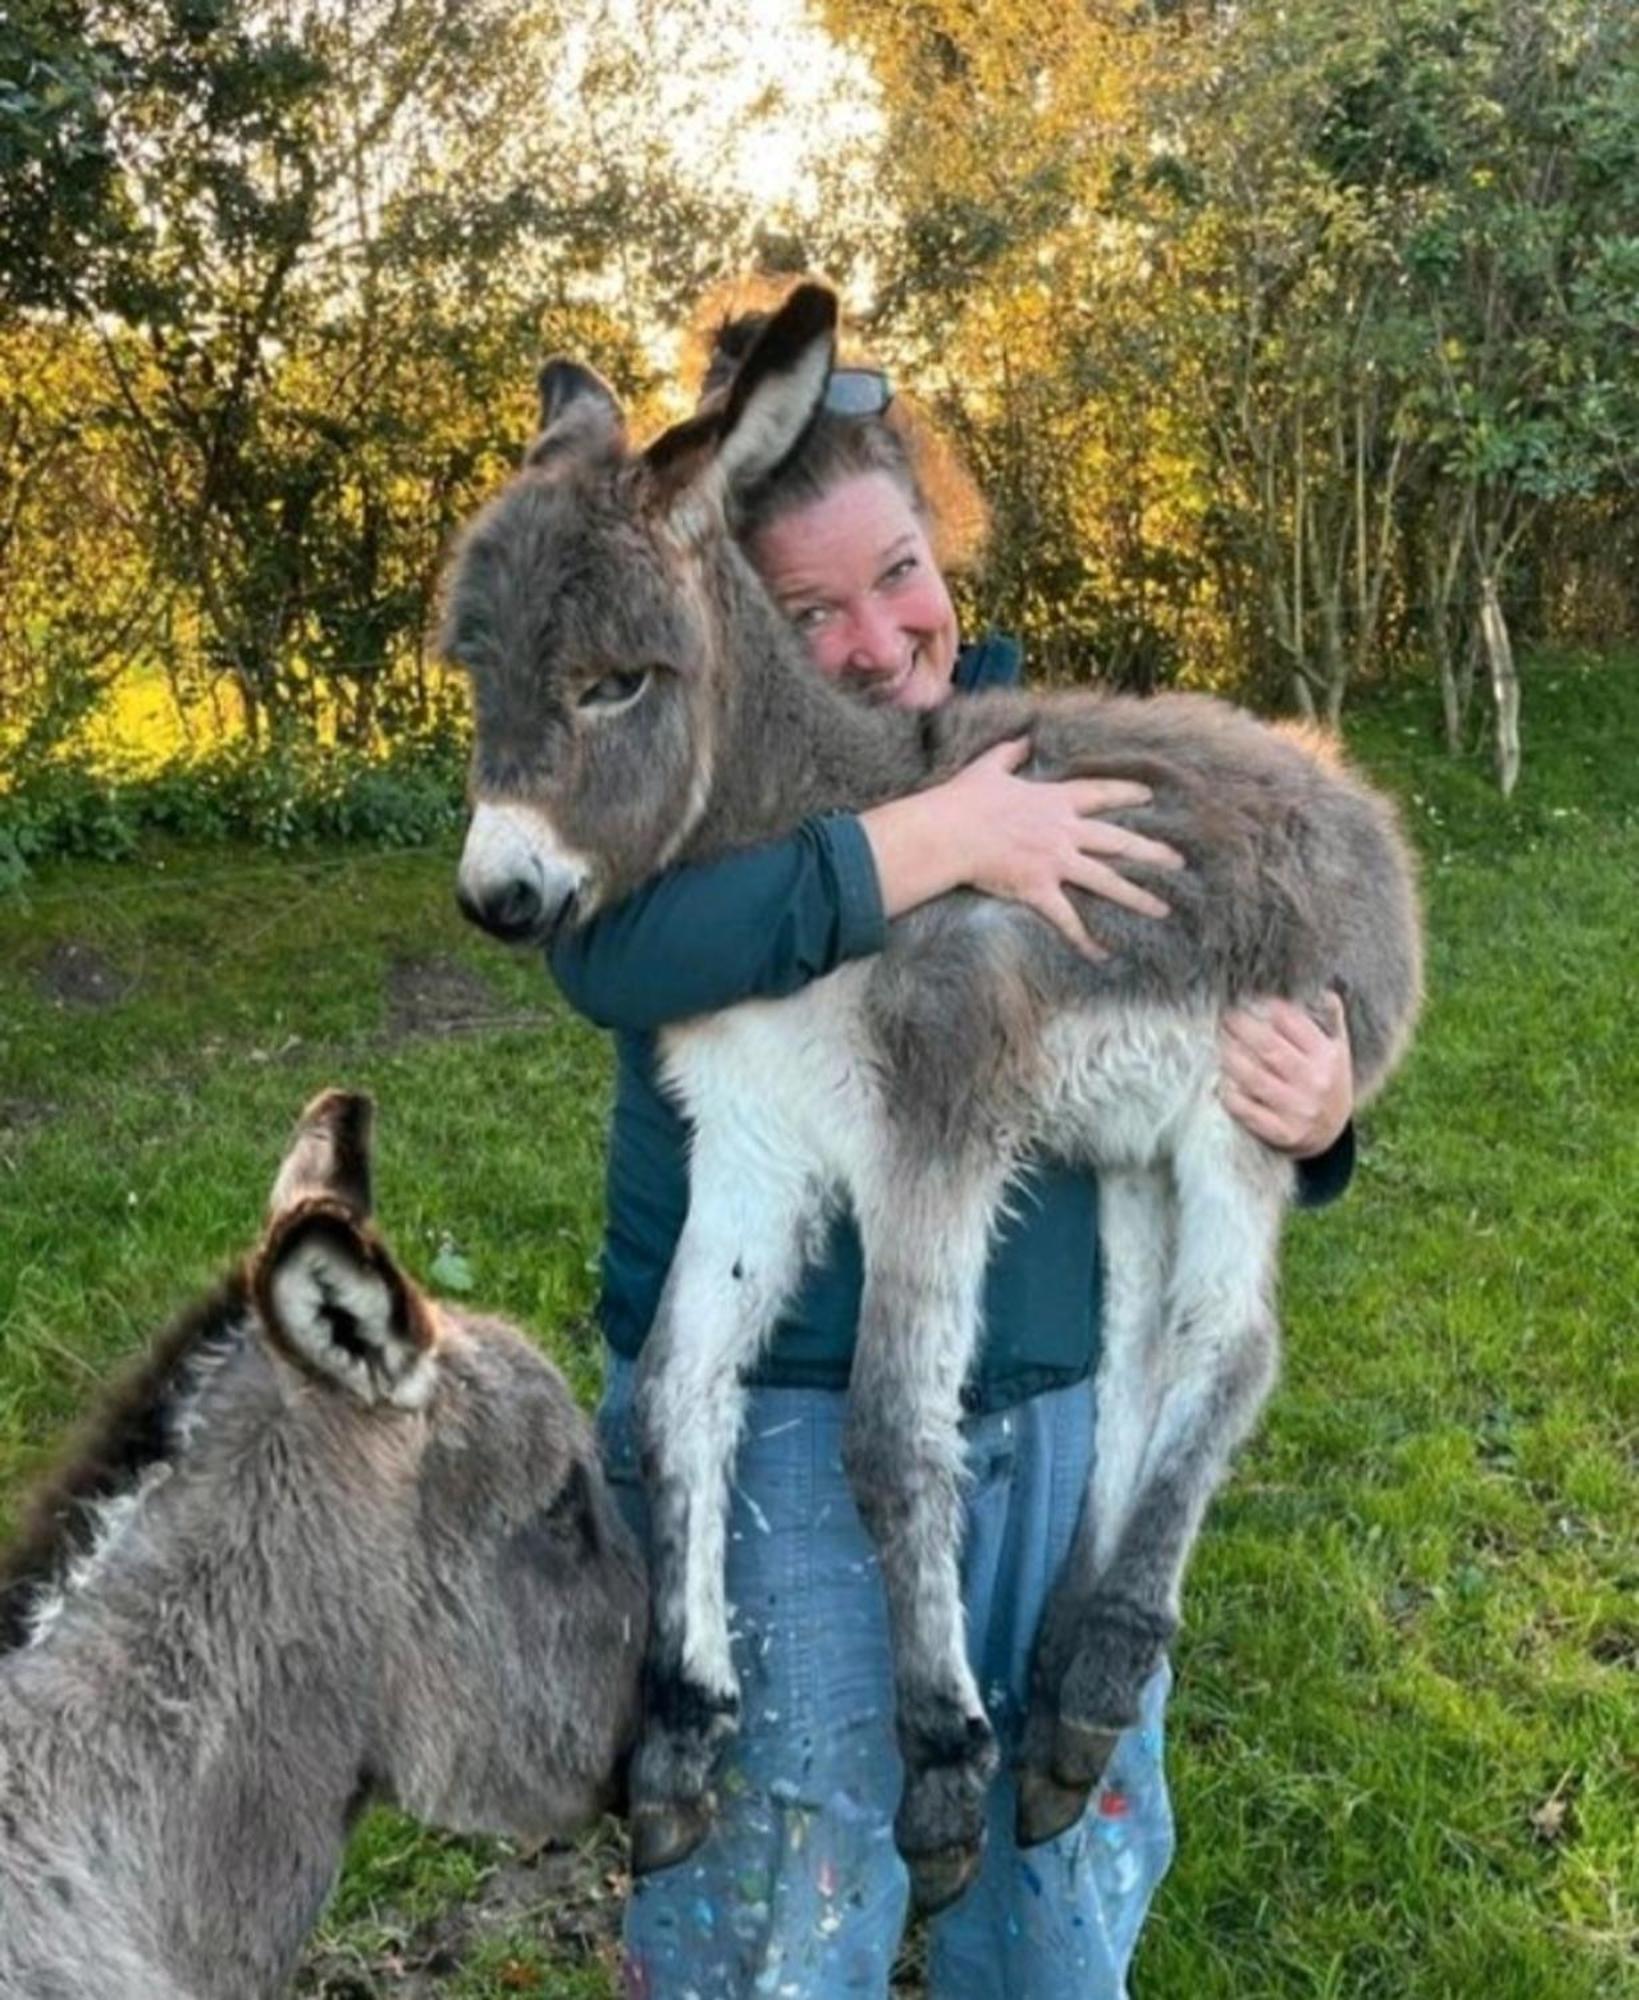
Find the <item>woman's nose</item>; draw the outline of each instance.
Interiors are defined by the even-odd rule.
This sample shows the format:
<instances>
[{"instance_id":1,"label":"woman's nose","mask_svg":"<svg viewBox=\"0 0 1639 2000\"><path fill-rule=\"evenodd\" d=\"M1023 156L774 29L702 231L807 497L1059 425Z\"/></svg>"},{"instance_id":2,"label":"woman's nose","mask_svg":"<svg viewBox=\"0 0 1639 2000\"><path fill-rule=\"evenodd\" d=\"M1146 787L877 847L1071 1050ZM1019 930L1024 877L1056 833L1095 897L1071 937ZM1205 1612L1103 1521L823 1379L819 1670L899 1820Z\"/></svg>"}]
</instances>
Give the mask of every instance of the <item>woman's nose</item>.
<instances>
[{"instance_id":1,"label":"woman's nose","mask_svg":"<svg viewBox=\"0 0 1639 2000\"><path fill-rule=\"evenodd\" d=\"M879 607L865 606L855 613L850 633L847 663L850 670L885 674L896 672L903 666L908 648L906 637L892 617Z\"/></svg>"}]
</instances>

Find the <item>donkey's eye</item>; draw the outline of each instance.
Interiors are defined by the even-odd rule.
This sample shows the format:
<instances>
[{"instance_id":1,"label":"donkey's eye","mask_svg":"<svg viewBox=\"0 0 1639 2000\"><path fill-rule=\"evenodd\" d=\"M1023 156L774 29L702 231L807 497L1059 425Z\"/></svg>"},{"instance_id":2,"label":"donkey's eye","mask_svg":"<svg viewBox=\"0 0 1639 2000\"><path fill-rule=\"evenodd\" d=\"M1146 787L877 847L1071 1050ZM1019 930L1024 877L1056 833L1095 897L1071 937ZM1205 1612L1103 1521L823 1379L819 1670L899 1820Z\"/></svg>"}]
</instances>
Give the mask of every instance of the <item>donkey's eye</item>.
<instances>
[{"instance_id":1,"label":"donkey's eye","mask_svg":"<svg viewBox=\"0 0 1639 2000\"><path fill-rule=\"evenodd\" d=\"M628 705L641 695L649 682L652 671L648 668L611 672L586 685L577 696L577 707L589 711L610 710Z\"/></svg>"}]
</instances>

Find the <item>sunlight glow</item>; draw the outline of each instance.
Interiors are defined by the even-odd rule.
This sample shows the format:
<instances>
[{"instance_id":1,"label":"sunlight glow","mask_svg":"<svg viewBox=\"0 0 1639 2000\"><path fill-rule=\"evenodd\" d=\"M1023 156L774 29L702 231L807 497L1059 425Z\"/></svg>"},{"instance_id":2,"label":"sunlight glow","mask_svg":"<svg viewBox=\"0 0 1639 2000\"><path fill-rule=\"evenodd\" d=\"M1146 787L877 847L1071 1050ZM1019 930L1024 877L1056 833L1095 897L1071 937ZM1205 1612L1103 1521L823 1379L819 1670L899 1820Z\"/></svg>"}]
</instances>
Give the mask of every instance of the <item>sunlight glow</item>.
<instances>
[{"instance_id":1,"label":"sunlight glow","mask_svg":"<svg viewBox=\"0 0 1639 2000\"><path fill-rule=\"evenodd\" d=\"M579 97L589 67L631 63L655 88L672 158L696 184L758 204L771 224L797 227L819 211L828 162L867 155L885 129L878 88L865 62L838 45L813 19L804 0L715 0L709 9L677 0L594 0L569 28L559 79L565 98Z\"/></svg>"}]
</instances>

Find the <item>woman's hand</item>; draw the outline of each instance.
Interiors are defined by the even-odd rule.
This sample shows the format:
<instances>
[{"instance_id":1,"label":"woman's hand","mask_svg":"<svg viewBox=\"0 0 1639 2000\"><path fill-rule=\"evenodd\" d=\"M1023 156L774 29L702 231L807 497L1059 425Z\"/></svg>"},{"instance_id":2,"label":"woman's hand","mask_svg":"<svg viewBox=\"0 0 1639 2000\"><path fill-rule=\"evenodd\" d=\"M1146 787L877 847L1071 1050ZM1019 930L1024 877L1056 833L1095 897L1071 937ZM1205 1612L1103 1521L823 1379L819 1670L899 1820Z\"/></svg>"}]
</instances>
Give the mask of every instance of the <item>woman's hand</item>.
<instances>
[{"instance_id":1,"label":"woman's hand","mask_svg":"<svg viewBox=\"0 0 1639 2000\"><path fill-rule=\"evenodd\" d=\"M1257 1137L1300 1160L1320 1156L1338 1140L1353 1112L1352 1062L1345 1013L1340 996L1330 991L1325 997L1326 1026L1319 1026L1305 1009L1278 997L1258 1001L1225 1017L1220 1040L1221 1099L1233 1117Z\"/></svg>"},{"instance_id":2,"label":"woman's hand","mask_svg":"<svg viewBox=\"0 0 1639 2000\"><path fill-rule=\"evenodd\" d=\"M895 915L960 885L1025 904L1053 923L1074 949L1091 956L1104 955L1065 890L1072 886L1143 915L1160 918L1170 914L1166 902L1120 873L1120 863L1134 863L1170 870L1184 865L1176 849L1097 816L1149 802L1149 787L1126 780L1086 778L1034 782L1013 775L1030 754L1028 738L997 744L942 784L861 815L874 851L887 914Z\"/></svg>"}]
</instances>

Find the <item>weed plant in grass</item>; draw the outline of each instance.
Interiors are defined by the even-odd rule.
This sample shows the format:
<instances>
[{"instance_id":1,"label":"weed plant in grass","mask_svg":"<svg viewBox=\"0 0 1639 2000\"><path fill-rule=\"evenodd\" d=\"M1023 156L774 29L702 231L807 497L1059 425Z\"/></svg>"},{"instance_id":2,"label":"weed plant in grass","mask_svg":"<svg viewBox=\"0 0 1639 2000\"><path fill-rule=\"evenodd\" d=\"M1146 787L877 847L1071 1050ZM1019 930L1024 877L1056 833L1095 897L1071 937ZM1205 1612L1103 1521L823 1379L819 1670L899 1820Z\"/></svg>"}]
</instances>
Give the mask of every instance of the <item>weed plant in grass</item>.
<instances>
[{"instance_id":1,"label":"weed plant in grass","mask_svg":"<svg viewBox=\"0 0 1639 2000\"><path fill-rule=\"evenodd\" d=\"M1382 698L1350 725L1354 750L1399 796L1423 854L1431 951L1429 1011L1407 1070L1362 1122L1362 1170L1342 1205L1292 1221L1285 1274L1286 1372L1267 1421L1210 1518L1189 1582L1170 1759L1181 1847L1140 1951L1135 1993L1203 2000L1607 2000L1639 1991L1639 1231L1639 917L1639 658L1530 664L1526 777L1505 806L1482 768L1443 758L1423 691ZM49 1441L104 1374L250 1238L287 1124L307 1094L330 1081L369 1087L380 1100L381 1214L412 1269L524 1319L590 1399L599 1369L591 1325L610 1067L604 1041L563 1012L537 967L469 936L453 912L453 844L400 854L147 846L133 862L44 864L0 906L0 1523ZM604 1835L549 1890L498 1844L446 1840L379 1814L362 1826L308 1978L310 1994L608 1995L619 1854Z\"/></svg>"}]
</instances>

